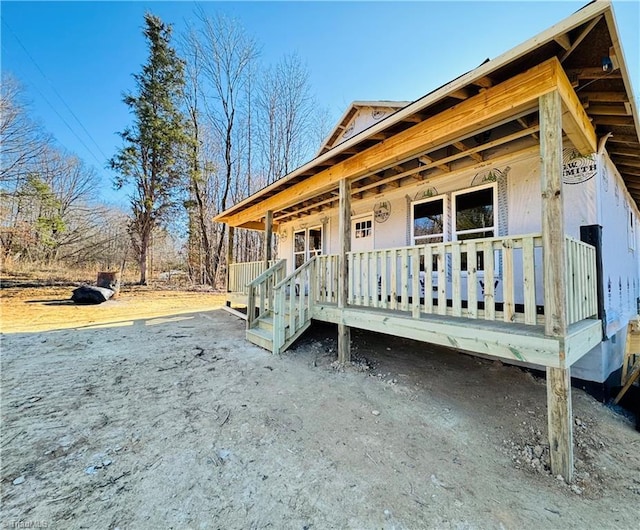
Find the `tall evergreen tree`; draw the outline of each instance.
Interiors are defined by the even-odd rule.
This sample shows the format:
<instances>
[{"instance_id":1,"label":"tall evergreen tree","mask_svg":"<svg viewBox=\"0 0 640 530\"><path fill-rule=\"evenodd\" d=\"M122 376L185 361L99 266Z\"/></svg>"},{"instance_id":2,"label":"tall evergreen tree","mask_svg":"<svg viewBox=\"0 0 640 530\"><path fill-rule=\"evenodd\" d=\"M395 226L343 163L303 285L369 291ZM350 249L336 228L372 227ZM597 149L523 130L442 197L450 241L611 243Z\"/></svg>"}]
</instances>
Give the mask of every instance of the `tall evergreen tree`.
<instances>
[{"instance_id":1,"label":"tall evergreen tree","mask_svg":"<svg viewBox=\"0 0 640 530\"><path fill-rule=\"evenodd\" d=\"M125 144L110 161L110 166L120 174L115 181L116 188L120 188L128 183L133 183L134 189L131 198L132 213L129 225L129 231L140 269L140 284L147 284L147 260L153 230L164 225L179 204L183 158L186 146L189 142L185 120L179 108L179 104L184 86L184 64L170 44L171 28L154 15L146 13L144 34L148 42L149 55L141 73L133 75L136 85L135 94L126 94L122 100L130 109L134 117L133 125L120 134Z\"/></svg>"}]
</instances>

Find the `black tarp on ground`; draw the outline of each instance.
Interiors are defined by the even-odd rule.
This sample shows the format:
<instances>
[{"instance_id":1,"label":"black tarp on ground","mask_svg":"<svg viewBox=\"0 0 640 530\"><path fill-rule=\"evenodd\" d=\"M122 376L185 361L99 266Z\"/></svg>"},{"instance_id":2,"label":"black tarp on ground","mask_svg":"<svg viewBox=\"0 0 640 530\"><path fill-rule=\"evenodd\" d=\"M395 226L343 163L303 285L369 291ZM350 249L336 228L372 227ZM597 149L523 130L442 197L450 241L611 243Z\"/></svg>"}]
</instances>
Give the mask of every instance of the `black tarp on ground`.
<instances>
[{"instance_id":1,"label":"black tarp on ground","mask_svg":"<svg viewBox=\"0 0 640 530\"><path fill-rule=\"evenodd\" d=\"M106 288L84 285L75 289L72 294L71 300L78 304L99 304L108 300L114 295L114 291Z\"/></svg>"}]
</instances>

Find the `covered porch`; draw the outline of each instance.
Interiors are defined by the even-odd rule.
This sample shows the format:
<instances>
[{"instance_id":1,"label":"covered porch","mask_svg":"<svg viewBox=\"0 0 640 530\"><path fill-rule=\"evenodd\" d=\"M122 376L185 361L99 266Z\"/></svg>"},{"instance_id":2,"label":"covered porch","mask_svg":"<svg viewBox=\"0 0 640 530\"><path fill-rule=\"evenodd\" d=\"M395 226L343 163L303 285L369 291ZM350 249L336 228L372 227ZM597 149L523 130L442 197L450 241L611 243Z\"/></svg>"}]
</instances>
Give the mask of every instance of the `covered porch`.
<instances>
[{"instance_id":1,"label":"covered porch","mask_svg":"<svg viewBox=\"0 0 640 530\"><path fill-rule=\"evenodd\" d=\"M605 6L593 4L540 36L479 67L396 112L336 146L323 150L311 162L217 216L216 220L232 226L265 230L265 262L254 279L243 285L230 278L230 286L247 305L247 338L275 353L285 350L315 319L338 324L338 360L343 364L350 360L350 327L357 327L546 368L550 448L553 472L571 482L573 474L573 455L570 366L602 340L597 249L566 231L563 181L563 148L568 147L585 156L598 152L599 142L594 124L598 122L601 146L608 138L606 127L617 127L600 119L597 107L583 104L576 90L592 86L590 65L574 52L581 42L598 42L598 57L613 49L609 14ZM408 244L362 251L351 248L353 206L423 181L435 186L452 175L507 163L533 155L538 158L539 187L529 197L539 209L540 225L533 234L493 230L490 237L479 233L472 238L442 232L440 239L424 244L406 238ZM282 262L270 267L272 234L290 222L327 211L337 212L337 251L311 256L294 271L290 261L287 276ZM625 92L624 70L615 80L615 90ZM562 52L562 42L577 38L575 46ZM592 31L601 36L599 40L583 40ZM234 264L229 273L244 274Z\"/></svg>"},{"instance_id":2,"label":"covered porch","mask_svg":"<svg viewBox=\"0 0 640 530\"><path fill-rule=\"evenodd\" d=\"M598 319L596 257L595 247L566 236L565 301L568 331L563 340L545 335L545 302L535 287L543 281L541 267L535 264L543 261L542 236L536 234L518 237L491 238L360 252L347 252L344 257L348 271L346 303L340 304L341 255L320 255L312 258L285 278L283 272L286 264L280 261L247 284L245 299L247 307L247 338L275 353L283 352L308 326L312 319L396 335L541 367L562 367L571 365L601 340L602 330Z\"/></svg>"},{"instance_id":3,"label":"covered porch","mask_svg":"<svg viewBox=\"0 0 640 530\"><path fill-rule=\"evenodd\" d=\"M563 242L563 303L566 326L563 336L550 334L546 330L548 315L546 300L536 295L538 285L545 282L541 264L545 260L542 234L531 235L491 238L332 255L314 256L287 277L284 259L267 268L251 264L238 265L237 270L252 268L264 271L245 286L244 301L248 307L246 339L276 354L286 350L315 320L337 324L339 332L339 360L344 363L350 360L350 327L358 328L450 347L470 353L547 369L550 419L550 434L557 445L554 458L569 458L572 450L571 427L570 366L602 340L602 326L598 316L596 248L566 235ZM556 467L555 472L566 473L572 469Z\"/></svg>"},{"instance_id":4,"label":"covered porch","mask_svg":"<svg viewBox=\"0 0 640 530\"><path fill-rule=\"evenodd\" d=\"M357 327L459 348L466 351L546 367L548 384L549 430L554 471L570 481L573 473L570 365L599 343L603 335L597 316L596 257L592 246L567 237L563 225L562 160L563 140L585 154L596 152L596 134L556 58L552 59L385 139L287 187L267 192L260 201L235 210L223 219L239 227L247 223L265 230L265 261L260 274L244 287L236 282L242 268L230 266L236 291L246 289L248 339L276 353L284 350L307 329L313 318L338 324L338 361L350 362L350 327ZM351 253L352 201L363 197L369 189L378 194L384 185L402 186L402 179L449 173L457 160L494 160L535 149L540 153L540 169L542 233L475 239ZM269 267L273 225L307 209L328 207L338 207L338 254L314 256L285 278L282 265ZM470 137L492 138L477 148L470 148ZM459 155L444 156L454 144ZM492 135L481 135L491 129Z\"/></svg>"}]
</instances>

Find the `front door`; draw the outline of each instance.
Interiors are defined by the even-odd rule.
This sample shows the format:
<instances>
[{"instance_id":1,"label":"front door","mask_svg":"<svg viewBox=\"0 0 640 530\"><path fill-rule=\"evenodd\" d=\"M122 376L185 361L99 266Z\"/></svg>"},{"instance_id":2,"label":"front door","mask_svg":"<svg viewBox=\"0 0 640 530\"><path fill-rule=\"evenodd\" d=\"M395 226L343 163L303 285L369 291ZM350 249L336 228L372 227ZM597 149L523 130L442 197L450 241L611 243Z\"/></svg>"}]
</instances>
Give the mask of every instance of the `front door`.
<instances>
[{"instance_id":1,"label":"front door","mask_svg":"<svg viewBox=\"0 0 640 530\"><path fill-rule=\"evenodd\" d=\"M314 256L322 254L322 226L299 230L294 233L294 269L296 269L306 262L309 259Z\"/></svg>"},{"instance_id":2,"label":"front door","mask_svg":"<svg viewBox=\"0 0 640 530\"><path fill-rule=\"evenodd\" d=\"M297 269L312 257L322 254L322 226L307 228L294 232L294 270ZM302 292L305 294L308 292L308 286L305 281ZM300 285L296 285L296 295L300 294Z\"/></svg>"}]
</instances>

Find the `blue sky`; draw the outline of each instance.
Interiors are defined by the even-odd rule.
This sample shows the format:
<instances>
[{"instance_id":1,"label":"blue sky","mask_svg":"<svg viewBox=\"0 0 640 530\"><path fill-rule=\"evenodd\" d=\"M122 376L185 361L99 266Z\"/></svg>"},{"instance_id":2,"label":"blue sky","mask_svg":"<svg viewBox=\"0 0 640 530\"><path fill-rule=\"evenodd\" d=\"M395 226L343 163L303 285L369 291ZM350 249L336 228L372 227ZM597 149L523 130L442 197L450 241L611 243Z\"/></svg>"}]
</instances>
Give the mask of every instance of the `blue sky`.
<instances>
[{"instance_id":1,"label":"blue sky","mask_svg":"<svg viewBox=\"0 0 640 530\"><path fill-rule=\"evenodd\" d=\"M263 62L274 63L285 54L296 51L307 64L313 89L320 105L329 109L335 121L353 100L383 99L414 100L476 66L488 58L494 58L572 14L587 2L484 2L415 2L201 2L206 12L223 12L236 18L259 43ZM111 191L111 172L105 168L106 159L114 154L121 143L116 133L131 123L127 108L121 101L123 92L133 89L132 74L139 71L146 58L145 42L141 32L144 14L147 9L173 25L176 34L194 17L195 2L17 2L2 0L1 9L2 72L9 71L24 83L36 117L60 144L97 168L102 180L102 194L108 202L126 202L125 194ZM640 89L640 1L613 1L613 6L636 98Z\"/></svg>"}]
</instances>

